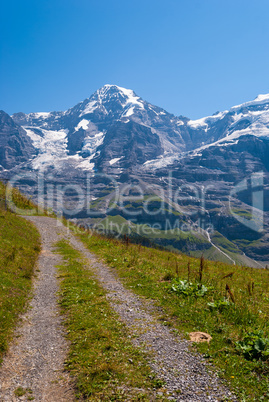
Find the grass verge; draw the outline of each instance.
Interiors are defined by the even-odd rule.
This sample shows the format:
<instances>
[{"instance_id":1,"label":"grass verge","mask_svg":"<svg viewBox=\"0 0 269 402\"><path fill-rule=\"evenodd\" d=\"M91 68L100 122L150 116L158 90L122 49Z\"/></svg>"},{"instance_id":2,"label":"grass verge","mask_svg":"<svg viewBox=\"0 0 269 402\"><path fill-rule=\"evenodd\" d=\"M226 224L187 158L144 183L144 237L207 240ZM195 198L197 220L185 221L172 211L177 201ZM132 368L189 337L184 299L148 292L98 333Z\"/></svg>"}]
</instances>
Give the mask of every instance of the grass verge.
<instances>
[{"instance_id":1,"label":"grass verge","mask_svg":"<svg viewBox=\"0 0 269 402\"><path fill-rule=\"evenodd\" d=\"M200 331L209 333L213 338L209 345L204 343L194 346L208 358L217 368L222 378L228 380L231 388L239 397L241 401L261 401L269 400L269 363L266 349L262 357L248 358L255 354L244 353L244 348L266 348L269 332L268 322L269 304L269 271L225 264L220 262L204 261L201 275L200 260L183 255L143 247L139 245L127 244L95 234L91 236L85 232L79 235L81 239L91 251L98 255L111 267L116 269L119 276L128 287L138 294L154 300L157 305L162 307L163 315L160 319L166 324L176 328L187 337L189 332ZM180 279L200 285L200 281L209 290L202 295L198 292L189 292L173 291L172 286L180 283ZM250 341L246 337L254 331L258 339ZM237 343L241 341L241 348Z\"/></svg>"},{"instance_id":2,"label":"grass verge","mask_svg":"<svg viewBox=\"0 0 269 402\"><path fill-rule=\"evenodd\" d=\"M0 204L0 362L3 355L6 351L19 316L24 310L32 285L32 277L34 272L34 268L40 249L40 241L38 232L34 226L29 222L8 211ZM4 185L0 182L0 194L5 191ZM23 197L20 196L20 201L23 205Z\"/></svg>"},{"instance_id":3,"label":"grass verge","mask_svg":"<svg viewBox=\"0 0 269 402\"><path fill-rule=\"evenodd\" d=\"M60 303L66 318L65 322L70 343L70 351L66 366L76 380L77 397L93 401L138 401L167 400L156 395L156 389L161 387L163 383L156 379L147 364L143 353L132 345L130 335L125 327L119 320L117 314L112 311L106 297L105 291L99 286L89 270L85 269L79 253L63 240L56 244L57 250L64 258L64 264L59 267L60 287Z\"/></svg>"}]
</instances>

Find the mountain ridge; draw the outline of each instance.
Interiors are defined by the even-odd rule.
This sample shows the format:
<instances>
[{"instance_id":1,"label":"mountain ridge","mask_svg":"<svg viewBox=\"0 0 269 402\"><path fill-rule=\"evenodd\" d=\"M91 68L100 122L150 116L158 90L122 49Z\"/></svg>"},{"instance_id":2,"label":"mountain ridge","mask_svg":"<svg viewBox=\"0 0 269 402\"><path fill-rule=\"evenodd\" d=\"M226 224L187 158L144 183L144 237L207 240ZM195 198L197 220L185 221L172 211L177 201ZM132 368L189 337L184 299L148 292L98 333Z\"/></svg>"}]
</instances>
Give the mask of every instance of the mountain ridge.
<instances>
[{"instance_id":1,"label":"mountain ridge","mask_svg":"<svg viewBox=\"0 0 269 402\"><path fill-rule=\"evenodd\" d=\"M153 169L173 164L174 160L189 153L196 154L209 146L226 146L236 143L237 139L246 134L264 137L269 136L269 111L267 112L269 105L269 95L259 95L252 101L235 106L228 110L196 120L192 120L182 116L177 117L164 110L145 101L131 90L114 85L107 84L83 101L63 112L33 113L28 114L18 113L12 115L13 120L18 124L23 126L31 139L31 128L43 130L51 130L56 134L57 130L61 139L63 130L67 132L67 139L66 156L71 155L81 156L84 163L77 164L80 169L93 169L94 164L93 160L97 160L97 165L101 166L96 153L99 148L102 153L102 144L107 132L116 121L127 124L130 120L140 125L141 131L145 130L141 127L146 127L159 137L162 152L153 154L150 161L147 157L140 159L145 165ZM123 161L123 155L119 153L113 156L111 160L117 159Z\"/></svg>"},{"instance_id":2,"label":"mountain ridge","mask_svg":"<svg viewBox=\"0 0 269 402\"><path fill-rule=\"evenodd\" d=\"M54 178L54 182L62 186L66 183L81 186L86 192L86 175L93 178L91 199L96 200L100 220L110 215L103 211L102 205L110 206L115 192L113 186L104 179L104 175L109 175L120 188L140 185L146 198L155 194L165 201L164 211L152 216L144 211L143 203L129 202L127 210L118 205L111 213L129 220L128 213L137 212L134 225L146 224L151 226L157 221L160 231L160 240L155 238L155 242L177 248L184 246L192 253L208 251L209 257L212 252L206 228L212 225L219 236L214 236L219 242L215 251L223 245L231 250L237 249L244 261L244 253L254 259L269 262L269 225L269 175L269 95L260 95L253 100L201 119L191 120L182 116L178 117L145 101L132 91L113 85L107 85L97 90L93 95L64 112L34 113L26 114L20 113L12 115L14 125L20 128L22 138L28 138L30 151L19 166L15 157L6 170L0 157L1 175L7 177L22 172L41 173ZM257 231L250 228L246 219L242 225L242 217L237 219L231 208L230 197L238 183L252 183L258 172L263 172L264 188L264 206L262 228ZM234 209L244 217L251 218L253 197L251 184L233 200ZM177 220L180 225L194 227L196 232L187 245L185 234L181 240L175 235L167 239L164 234L166 219L173 225ZM83 210L76 217L92 225L92 216ZM36 194L37 184L29 185L26 181L24 190L32 195ZM158 211L158 204L153 199L149 204ZM171 199L171 193L177 194L180 190L182 194L176 199ZM5 142L11 133L5 131ZM199 225L203 226L202 242Z\"/></svg>"}]
</instances>

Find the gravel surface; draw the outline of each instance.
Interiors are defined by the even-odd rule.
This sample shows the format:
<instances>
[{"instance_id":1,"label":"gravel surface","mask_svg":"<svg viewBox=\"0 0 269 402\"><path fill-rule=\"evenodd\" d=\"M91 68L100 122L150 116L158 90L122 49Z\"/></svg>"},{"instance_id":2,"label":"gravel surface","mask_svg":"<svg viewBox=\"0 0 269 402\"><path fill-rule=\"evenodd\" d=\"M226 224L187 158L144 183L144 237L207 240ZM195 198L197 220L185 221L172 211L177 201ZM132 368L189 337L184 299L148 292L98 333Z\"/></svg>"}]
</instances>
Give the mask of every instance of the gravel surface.
<instances>
[{"instance_id":1,"label":"gravel surface","mask_svg":"<svg viewBox=\"0 0 269 402\"><path fill-rule=\"evenodd\" d=\"M129 290L125 288L117 277L114 271L103 264L91 253L86 249L82 243L72 236L69 239L71 245L82 253L89 263L89 267L95 274L97 278L107 292L107 296L112 306L126 325L130 331L135 337L133 341L135 345L142 347L144 351L149 352L149 364L155 373L166 383L165 387L171 400L192 402L197 401L221 401L225 400L236 401L236 397L223 385L208 363L198 354L191 353L189 349L190 341L185 340L176 335L169 329L158 321L155 314L151 314L152 304L148 303L143 299L135 295Z\"/></svg>"},{"instance_id":2,"label":"gravel surface","mask_svg":"<svg viewBox=\"0 0 269 402\"><path fill-rule=\"evenodd\" d=\"M0 380L4 381L2 388L5 396L3 401L15 401L12 392L18 385L33 388L35 400L50 401L72 401L72 393L69 380L63 372L63 363L67 348L60 327L61 321L57 314L56 296L57 284L54 265L58 263L60 258L51 253L51 247L61 237L68 239L71 245L81 253L89 268L95 275L107 292L111 305L130 330L134 344L144 349L148 354L148 362L155 373L166 383L165 387L170 399L176 401L237 401L226 386L222 384L210 365L199 354L194 354L189 351L190 342L177 336L169 329L158 321L155 314L151 314L152 305L134 294L123 286L113 270L103 264L78 240L54 219L45 217L30 217L30 221L34 222L42 235L43 246L45 250L40 258L40 266L45 268L45 272L41 274L35 286L36 294L32 303L33 308L25 318L26 324L21 328L23 336L19 341L18 345L12 346L0 374ZM64 380L55 387L57 398L50 397L54 391L51 381L58 371L64 376ZM23 369L23 374L18 374L21 370L18 365L18 361ZM16 368L16 373L12 368Z\"/></svg>"},{"instance_id":3,"label":"gravel surface","mask_svg":"<svg viewBox=\"0 0 269 402\"><path fill-rule=\"evenodd\" d=\"M68 346L64 336L62 321L57 302L58 283L56 277L56 270L55 265L61 263L61 258L52 252L54 243L64 236L65 229L56 227L55 223L50 229L50 221L45 218L28 218L36 223L42 238L42 249L38 263L37 275L34 281L34 296L30 303L30 308L22 317L22 323L16 331L14 340L0 368L0 401L25 401L32 397L36 401L54 402L58 401L67 402L75 400L69 376L64 370L64 363L68 350ZM20 387L30 390L20 397L16 397L14 391Z\"/></svg>"}]
</instances>

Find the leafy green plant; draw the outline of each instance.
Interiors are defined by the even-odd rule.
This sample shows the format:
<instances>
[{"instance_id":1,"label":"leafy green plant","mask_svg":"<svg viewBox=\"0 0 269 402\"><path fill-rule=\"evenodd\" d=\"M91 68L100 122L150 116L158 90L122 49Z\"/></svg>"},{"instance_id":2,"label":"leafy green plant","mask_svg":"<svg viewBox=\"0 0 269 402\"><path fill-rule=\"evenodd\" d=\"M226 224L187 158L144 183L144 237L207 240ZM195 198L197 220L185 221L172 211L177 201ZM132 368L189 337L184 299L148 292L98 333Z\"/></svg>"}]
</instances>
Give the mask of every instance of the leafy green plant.
<instances>
[{"instance_id":1,"label":"leafy green plant","mask_svg":"<svg viewBox=\"0 0 269 402\"><path fill-rule=\"evenodd\" d=\"M211 311L220 311L220 312L232 306L232 305L228 299L224 298L223 299L217 300L216 300L213 302L211 302L207 303L207 305Z\"/></svg>"},{"instance_id":2,"label":"leafy green plant","mask_svg":"<svg viewBox=\"0 0 269 402\"><path fill-rule=\"evenodd\" d=\"M186 280L174 280L171 286L171 290L177 294L181 294L185 296L189 296L202 297L210 291L212 290L212 287L206 287L205 285L198 283L193 283L189 282Z\"/></svg>"},{"instance_id":3,"label":"leafy green plant","mask_svg":"<svg viewBox=\"0 0 269 402\"><path fill-rule=\"evenodd\" d=\"M243 340L236 342L236 348L239 353L242 353L247 360L265 360L269 359L269 339L265 337L263 330L257 330L252 332L248 333L244 336Z\"/></svg>"}]
</instances>

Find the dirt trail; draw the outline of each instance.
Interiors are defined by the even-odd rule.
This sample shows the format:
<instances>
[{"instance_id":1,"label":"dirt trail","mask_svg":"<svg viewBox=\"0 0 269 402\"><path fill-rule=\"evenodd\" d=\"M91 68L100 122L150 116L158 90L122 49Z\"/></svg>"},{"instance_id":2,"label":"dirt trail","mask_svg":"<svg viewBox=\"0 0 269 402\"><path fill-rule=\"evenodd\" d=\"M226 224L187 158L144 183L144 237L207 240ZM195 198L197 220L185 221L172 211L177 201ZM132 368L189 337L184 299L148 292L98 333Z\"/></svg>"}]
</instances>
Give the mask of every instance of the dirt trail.
<instances>
[{"instance_id":1,"label":"dirt trail","mask_svg":"<svg viewBox=\"0 0 269 402\"><path fill-rule=\"evenodd\" d=\"M229 260L234 264L232 265L236 265L236 263L228 254L223 251L212 242L211 237L208 231L206 231L207 238L210 244L215 248Z\"/></svg>"},{"instance_id":2,"label":"dirt trail","mask_svg":"<svg viewBox=\"0 0 269 402\"><path fill-rule=\"evenodd\" d=\"M68 346L63 333L57 300L58 285L55 266L61 262L61 257L53 253L53 244L65 235L67 229L54 227L51 230L48 224L47 227L40 230L42 241L42 251L39 258L37 276L34 282L34 296L31 301L29 310L22 317L22 323L16 331L14 340L0 368L0 401L26 401L30 396L36 401L56 402L60 401L64 402L75 401L69 377L64 371L64 362L68 350ZM14 391L20 387L31 390L24 395L16 398Z\"/></svg>"},{"instance_id":3,"label":"dirt trail","mask_svg":"<svg viewBox=\"0 0 269 402\"><path fill-rule=\"evenodd\" d=\"M35 296L32 302L32 309L24 318L25 322L21 330L22 336L19 340L18 345L12 346L0 372L0 382L4 381L2 388L5 396L1 401L16 401L12 395L15 388L20 385L32 389L36 401L72 401L73 396L68 377L63 374L63 364L67 348L61 329L61 320L57 314L57 302L55 294L57 290L57 283L54 265L59 263L60 258L51 253L53 244L62 237L69 240L71 245L79 251L87 263L87 268L91 270L107 292L107 296L112 306L129 329L135 335L134 343L149 352L149 364L159 377L165 381L170 400L191 402L200 401L209 401L236 400L229 390L222 384L201 356L189 353L189 342L180 338L165 326L159 323L152 312L152 307L123 286L114 272L103 264L99 262L95 256L86 249L84 245L71 234L67 234L67 229L52 218L42 217L31 217L30 220L35 223L42 236L43 252L40 258L40 265L41 273L35 284ZM57 384L51 383L59 375L64 376L63 380Z\"/></svg>"}]
</instances>

